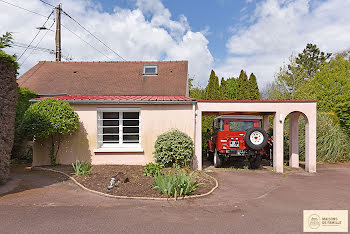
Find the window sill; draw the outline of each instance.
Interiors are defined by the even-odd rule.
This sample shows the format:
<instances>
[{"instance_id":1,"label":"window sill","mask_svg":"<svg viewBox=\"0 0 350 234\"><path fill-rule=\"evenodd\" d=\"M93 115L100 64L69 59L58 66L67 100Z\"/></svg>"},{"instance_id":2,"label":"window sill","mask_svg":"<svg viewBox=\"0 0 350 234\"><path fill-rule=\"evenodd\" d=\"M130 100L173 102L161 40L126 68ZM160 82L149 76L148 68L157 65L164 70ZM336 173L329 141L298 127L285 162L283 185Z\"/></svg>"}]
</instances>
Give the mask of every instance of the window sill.
<instances>
[{"instance_id":1,"label":"window sill","mask_svg":"<svg viewBox=\"0 0 350 234\"><path fill-rule=\"evenodd\" d=\"M114 152L112 153L126 152L130 152L141 153L145 151L141 148L100 148L98 149L94 149L93 152L96 153L110 153Z\"/></svg>"}]
</instances>

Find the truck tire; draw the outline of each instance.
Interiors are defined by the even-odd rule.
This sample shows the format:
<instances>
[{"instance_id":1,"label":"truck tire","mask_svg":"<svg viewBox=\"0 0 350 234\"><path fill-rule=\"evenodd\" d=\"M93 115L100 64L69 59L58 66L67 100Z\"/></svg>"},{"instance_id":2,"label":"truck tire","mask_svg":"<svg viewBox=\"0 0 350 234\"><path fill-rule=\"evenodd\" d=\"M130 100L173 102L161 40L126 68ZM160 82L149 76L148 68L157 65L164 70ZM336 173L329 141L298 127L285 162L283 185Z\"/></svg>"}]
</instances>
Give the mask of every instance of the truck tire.
<instances>
[{"instance_id":1,"label":"truck tire","mask_svg":"<svg viewBox=\"0 0 350 234\"><path fill-rule=\"evenodd\" d=\"M213 161L214 153L209 151L207 148L206 157L207 161L213 162L211 161Z\"/></svg>"},{"instance_id":2,"label":"truck tire","mask_svg":"<svg viewBox=\"0 0 350 234\"><path fill-rule=\"evenodd\" d=\"M215 168L219 168L222 167L223 161L223 160L219 155L216 149L215 148L214 155L214 166Z\"/></svg>"},{"instance_id":3,"label":"truck tire","mask_svg":"<svg viewBox=\"0 0 350 234\"><path fill-rule=\"evenodd\" d=\"M262 156L259 154L254 155L256 156L252 156L249 158L250 168L252 169L256 169L260 168L262 160Z\"/></svg>"},{"instance_id":4,"label":"truck tire","mask_svg":"<svg viewBox=\"0 0 350 234\"><path fill-rule=\"evenodd\" d=\"M255 150L259 150L263 148L267 145L268 140L268 136L267 134L262 128L258 127L254 127L247 130L244 137L246 146L251 149Z\"/></svg>"}]
</instances>

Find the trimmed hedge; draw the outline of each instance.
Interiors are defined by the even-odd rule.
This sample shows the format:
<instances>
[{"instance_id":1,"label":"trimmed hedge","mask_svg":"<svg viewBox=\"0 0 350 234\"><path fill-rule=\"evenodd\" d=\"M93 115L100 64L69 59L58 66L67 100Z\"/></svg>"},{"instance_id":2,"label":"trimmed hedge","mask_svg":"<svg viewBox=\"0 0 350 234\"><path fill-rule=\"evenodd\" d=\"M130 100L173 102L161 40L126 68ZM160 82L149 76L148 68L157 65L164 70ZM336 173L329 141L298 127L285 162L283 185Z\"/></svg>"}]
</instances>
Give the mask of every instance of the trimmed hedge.
<instances>
[{"instance_id":1,"label":"trimmed hedge","mask_svg":"<svg viewBox=\"0 0 350 234\"><path fill-rule=\"evenodd\" d=\"M161 164L165 167L182 167L189 166L192 161L193 157L194 144L192 139L186 134L182 132L177 129L173 129L159 136L158 137L155 143L155 149L154 156L157 162Z\"/></svg>"}]
</instances>

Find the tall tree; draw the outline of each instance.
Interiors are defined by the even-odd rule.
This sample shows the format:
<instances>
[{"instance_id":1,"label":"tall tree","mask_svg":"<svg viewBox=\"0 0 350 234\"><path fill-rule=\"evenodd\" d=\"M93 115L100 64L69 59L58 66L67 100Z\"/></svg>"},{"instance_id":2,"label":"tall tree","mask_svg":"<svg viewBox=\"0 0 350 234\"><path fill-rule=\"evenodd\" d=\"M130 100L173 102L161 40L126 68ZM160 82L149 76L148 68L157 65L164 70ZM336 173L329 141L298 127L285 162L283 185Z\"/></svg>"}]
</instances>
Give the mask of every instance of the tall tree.
<instances>
[{"instance_id":1,"label":"tall tree","mask_svg":"<svg viewBox=\"0 0 350 234\"><path fill-rule=\"evenodd\" d=\"M237 100L237 95L238 83L236 78L232 77L233 78L229 78L225 81L227 82L227 87L229 95L229 99L232 100Z\"/></svg>"},{"instance_id":2,"label":"tall tree","mask_svg":"<svg viewBox=\"0 0 350 234\"><path fill-rule=\"evenodd\" d=\"M307 76L305 79L309 79L315 75L316 71L318 71L320 67L320 65L326 61L331 55L331 53L329 53L321 52L319 48L314 44L308 43L302 53L299 53L295 60L296 63L298 68L303 70Z\"/></svg>"},{"instance_id":3,"label":"tall tree","mask_svg":"<svg viewBox=\"0 0 350 234\"><path fill-rule=\"evenodd\" d=\"M275 80L271 88L273 89L268 93L273 95L268 99L282 99L286 100L303 99L305 96L305 91L307 91L303 87L307 86L316 74L331 55L330 53L320 52L319 48L315 45L308 43L306 47L301 54L300 52L297 57L290 56L288 65L283 65L280 70L275 76Z\"/></svg>"},{"instance_id":4,"label":"tall tree","mask_svg":"<svg viewBox=\"0 0 350 234\"><path fill-rule=\"evenodd\" d=\"M252 100L260 100L260 93L257 82L256 77L254 74L255 73L251 73L250 77L249 78L249 90L250 94L249 92L250 98Z\"/></svg>"},{"instance_id":5,"label":"tall tree","mask_svg":"<svg viewBox=\"0 0 350 234\"><path fill-rule=\"evenodd\" d=\"M219 82L218 78L213 70L212 69L210 76L207 87L206 86L205 95L205 99L208 100L216 100L220 99L219 94Z\"/></svg>"},{"instance_id":6,"label":"tall tree","mask_svg":"<svg viewBox=\"0 0 350 234\"><path fill-rule=\"evenodd\" d=\"M339 54L323 66L321 66L320 70L309 83L300 88L299 95L302 97L299 99L314 99L318 101L318 109L326 112L335 111L335 108L338 104L346 102L350 100L350 58L347 58Z\"/></svg>"},{"instance_id":7,"label":"tall tree","mask_svg":"<svg viewBox=\"0 0 350 234\"><path fill-rule=\"evenodd\" d=\"M219 88L220 96L220 100L228 100L230 99L229 94L228 88L227 85L227 81L222 77L220 84L220 90Z\"/></svg>"},{"instance_id":8,"label":"tall tree","mask_svg":"<svg viewBox=\"0 0 350 234\"><path fill-rule=\"evenodd\" d=\"M241 70L240 75L238 78L237 83L238 83L237 100L248 100L250 98L249 95L249 84L247 75L245 71L243 70Z\"/></svg>"}]
</instances>

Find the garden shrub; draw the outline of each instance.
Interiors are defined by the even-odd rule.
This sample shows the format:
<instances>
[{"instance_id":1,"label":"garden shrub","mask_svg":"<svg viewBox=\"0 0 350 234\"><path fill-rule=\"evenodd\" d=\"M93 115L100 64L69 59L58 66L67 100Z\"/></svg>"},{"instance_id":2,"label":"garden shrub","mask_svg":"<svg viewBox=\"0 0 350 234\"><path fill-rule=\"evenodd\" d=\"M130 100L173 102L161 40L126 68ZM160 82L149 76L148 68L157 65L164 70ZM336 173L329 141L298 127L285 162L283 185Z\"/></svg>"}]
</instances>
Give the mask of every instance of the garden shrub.
<instances>
[{"instance_id":1,"label":"garden shrub","mask_svg":"<svg viewBox=\"0 0 350 234\"><path fill-rule=\"evenodd\" d=\"M335 109L337 115L339 119L341 125L345 132L350 136L350 101L346 101L348 102L344 102L337 105Z\"/></svg>"},{"instance_id":2,"label":"garden shrub","mask_svg":"<svg viewBox=\"0 0 350 234\"><path fill-rule=\"evenodd\" d=\"M15 128L14 143L12 150L12 158L29 160L33 159L32 158L24 157L22 156L28 156L27 154L23 154L24 151L26 151L23 147L25 137L21 128L21 124L24 116L25 111L29 108L30 104L30 100L36 97L37 97L37 93L26 88L18 87L18 92L16 110Z\"/></svg>"},{"instance_id":3,"label":"garden shrub","mask_svg":"<svg viewBox=\"0 0 350 234\"><path fill-rule=\"evenodd\" d=\"M188 175L187 174L185 170L179 170L175 171L170 171L165 174L158 174L154 176L154 181L153 188L168 196L172 196L176 200L178 196L184 196L192 194L197 188L197 187L201 184L196 181L195 182L195 177L193 176L193 172Z\"/></svg>"},{"instance_id":4,"label":"garden shrub","mask_svg":"<svg viewBox=\"0 0 350 234\"><path fill-rule=\"evenodd\" d=\"M158 163L154 163L150 162L151 163L148 163L144 169L144 176L149 176L153 177L158 174L160 174L163 168L163 165Z\"/></svg>"},{"instance_id":5,"label":"garden shrub","mask_svg":"<svg viewBox=\"0 0 350 234\"><path fill-rule=\"evenodd\" d=\"M187 166L192 162L193 156L193 151L194 147L193 140L186 134L176 129L173 129L159 136L158 137L155 143L155 149L154 156L157 162L161 164L165 167L183 167Z\"/></svg>"},{"instance_id":6,"label":"garden shrub","mask_svg":"<svg viewBox=\"0 0 350 234\"><path fill-rule=\"evenodd\" d=\"M72 163L72 166L74 170L76 175L78 176L83 175L89 175L91 167L91 163L89 162L81 162L78 160L77 159L75 163Z\"/></svg>"},{"instance_id":7,"label":"garden shrub","mask_svg":"<svg viewBox=\"0 0 350 234\"><path fill-rule=\"evenodd\" d=\"M62 136L67 134L71 134L78 130L79 124L79 118L77 114L67 101L56 100L51 98L47 98L30 106L25 113L21 126L22 129L26 137L31 140L38 140L50 138L51 141L50 154L51 165L56 165L56 160L57 154L59 150ZM56 141L57 145L55 147Z\"/></svg>"}]
</instances>

